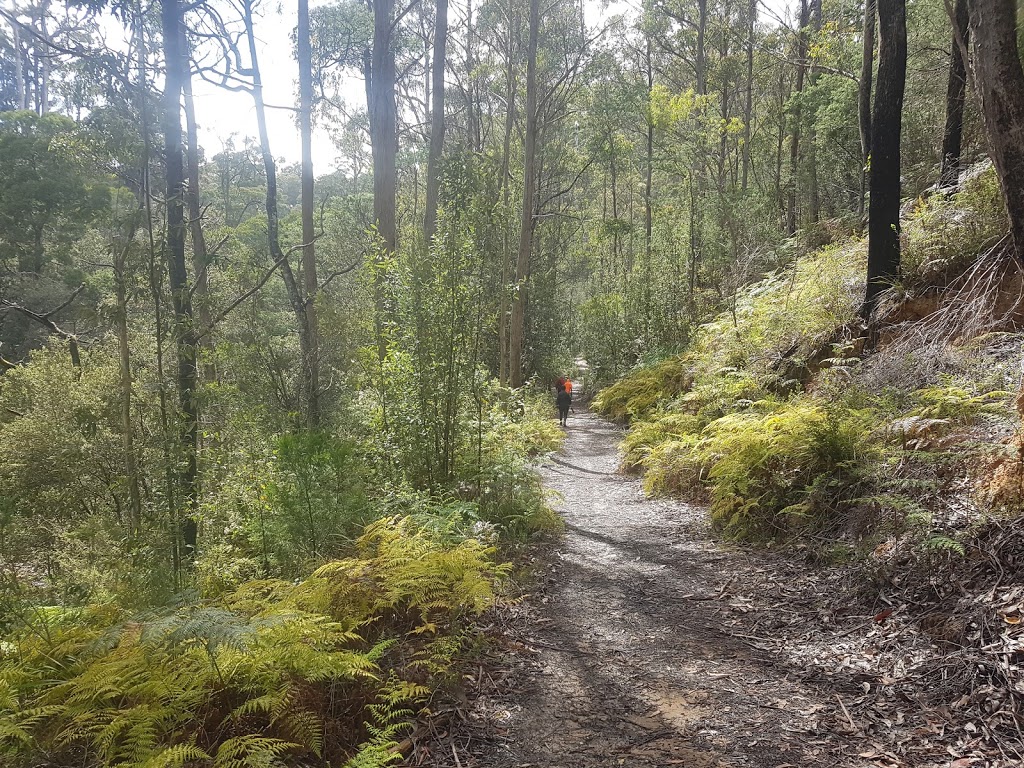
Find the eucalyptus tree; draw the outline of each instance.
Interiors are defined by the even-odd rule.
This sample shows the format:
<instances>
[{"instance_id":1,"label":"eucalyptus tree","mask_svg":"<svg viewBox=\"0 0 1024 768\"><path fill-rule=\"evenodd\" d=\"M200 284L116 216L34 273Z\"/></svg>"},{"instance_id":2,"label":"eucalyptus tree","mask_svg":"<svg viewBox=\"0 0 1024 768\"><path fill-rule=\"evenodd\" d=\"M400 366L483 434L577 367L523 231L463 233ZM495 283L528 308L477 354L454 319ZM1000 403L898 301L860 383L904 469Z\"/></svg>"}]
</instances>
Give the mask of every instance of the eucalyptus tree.
<instances>
[{"instance_id":1,"label":"eucalyptus tree","mask_svg":"<svg viewBox=\"0 0 1024 768\"><path fill-rule=\"evenodd\" d=\"M880 294L898 278L900 269L900 240L901 146L900 142L907 60L906 0L878 0L879 30L879 61L876 92L872 117L872 125L867 286L861 315L869 321Z\"/></svg>"},{"instance_id":2,"label":"eucalyptus tree","mask_svg":"<svg viewBox=\"0 0 1024 768\"><path fill-rule=\"evenodd\" d=\"M1009 219L1013 246L1018 262L1024 262L1024 75L1018 43L1020 27L1017 5L1013 0L969 0L970 30L974 56L974 64L991 155L998 174Z\"/></svg>"}]
</instances>

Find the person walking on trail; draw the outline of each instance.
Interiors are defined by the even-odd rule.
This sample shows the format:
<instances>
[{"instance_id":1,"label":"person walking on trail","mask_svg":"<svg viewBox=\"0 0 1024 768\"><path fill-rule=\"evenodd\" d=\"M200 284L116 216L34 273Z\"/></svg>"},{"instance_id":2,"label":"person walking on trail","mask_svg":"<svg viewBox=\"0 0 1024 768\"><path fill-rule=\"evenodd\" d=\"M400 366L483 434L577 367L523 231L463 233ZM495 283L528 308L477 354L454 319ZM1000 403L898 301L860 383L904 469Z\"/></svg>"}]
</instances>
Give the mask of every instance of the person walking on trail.
<instances>
[{"instance_id":1,"label":"person walking on trail","mask_svg":"<svg viewBox=\"0 0 1024 768\"><path fill-rule=\"evenodd\" d=\"M567 420L572 400L570 386L564 386L558 390L556 397L556 403L559 414L559 422L561 426L567 426Z\"/></svg>"}]
</instances>

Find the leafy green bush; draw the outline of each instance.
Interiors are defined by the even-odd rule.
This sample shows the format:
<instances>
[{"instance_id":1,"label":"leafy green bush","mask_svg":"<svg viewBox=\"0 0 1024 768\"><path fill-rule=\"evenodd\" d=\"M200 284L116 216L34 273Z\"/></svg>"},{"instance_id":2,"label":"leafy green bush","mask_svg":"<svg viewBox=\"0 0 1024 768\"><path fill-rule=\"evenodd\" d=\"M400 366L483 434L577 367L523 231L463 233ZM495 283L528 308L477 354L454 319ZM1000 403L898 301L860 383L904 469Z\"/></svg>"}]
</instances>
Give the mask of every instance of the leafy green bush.
<instances>
[{"instance_id":1,"label":"leafy green bush","mask_svg":"<svg viewBox=\"0 0 1024 768\"><path fill-rule=\"evenodd\" d=\"M648 413L659 403L672 398L688 389L692 381L683 358L671 358L653 366L637 369L622 379L601 391L592 402L595 410L618 422L628 422L638 419Z\"/></svg>"},{"instance_id":2,"label":"leafy green bush","mask_svg":"<svg viewBox=\"0 0 1024 768\"><path fill-rule=\"evenodd\" d=\"M661 442L652 447L643 461L644 474L643 485L646 492L653 495L663 494L687 498L695 498L703 493L703 475L706 468L697 449L700 443L700 436L690 434L678 436Z\"/></svg>"},{"instance_id":3,"label":"leafy green bush","mask_svg":"<svg viewBox=\"0 0 1024 768\"><path fill-rule=\"evenodd\" d=\"M648 493L693 497L706 489L710 493L712 521L728 535L737 538L773 538L792 535L798 527L822 525L870 453L869 437L871 420L868 414L834 405L826 406L810 399L796 399L783 404L759 401L746 411L730 413L711 422L698 434L694 431L670 433L671 417L643 425L630 448L644 470L644 488ZM679 421L678 427L692 429L700 421Z\"/></svg>"}]
</instances>

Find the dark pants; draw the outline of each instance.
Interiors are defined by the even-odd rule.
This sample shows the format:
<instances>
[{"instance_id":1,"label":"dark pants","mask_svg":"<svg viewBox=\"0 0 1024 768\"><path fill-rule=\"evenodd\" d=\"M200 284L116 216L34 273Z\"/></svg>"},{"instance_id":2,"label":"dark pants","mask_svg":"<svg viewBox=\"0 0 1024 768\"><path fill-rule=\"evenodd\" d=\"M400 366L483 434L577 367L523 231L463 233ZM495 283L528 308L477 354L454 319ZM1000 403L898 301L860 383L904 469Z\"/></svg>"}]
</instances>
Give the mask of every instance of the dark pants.
<instances>
[{"instance_id":1,"label":"dark pants","mask_svg":"<svg viewBox=\"0 0 1024 768\"><path fill-rule=\"evenodd\" d=\"M559 416L561 424L566 422L570 409L570 405L558 405Z\"/></svg>"}]
</instances>

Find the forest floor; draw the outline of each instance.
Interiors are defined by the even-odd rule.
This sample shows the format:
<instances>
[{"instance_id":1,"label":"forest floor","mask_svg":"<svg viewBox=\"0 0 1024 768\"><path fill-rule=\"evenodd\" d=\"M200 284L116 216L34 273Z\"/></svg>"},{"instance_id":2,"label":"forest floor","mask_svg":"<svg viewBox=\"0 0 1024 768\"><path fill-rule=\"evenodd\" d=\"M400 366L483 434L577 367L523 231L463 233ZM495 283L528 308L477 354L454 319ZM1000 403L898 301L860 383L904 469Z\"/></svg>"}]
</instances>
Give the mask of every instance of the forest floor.
<instances>
[{"instance_id":1,"label":"forest floor","mask_svg":"<svg viewBox=\"0 0 1024 768\"><path fill-rule=\"evenodd\" d=\"M564 538L533 557L533 589L524 601L498 614L489 630L499 649L466 677L466 697L454 709L456 721L434 731L408 759L411 765L564 768L684 766L688 768L793 768L835 766L978 768L1022 764L979 749L978 726L967 727L947 708L930 708L915 696L902 695L885 676L885 656L895 654L895 666L911 667L912 658L939 654L934 642L909 623L881 625L871 598L851 599L844 568L825 568L769 551L736 546L714 539L703 508L644 496L637 479L619 473L621 429L576 405L562 452L545 463L540 472L568 526ZM895 645L887 640L895 633L904 636Z\"/></svg>"}]
</instances>

